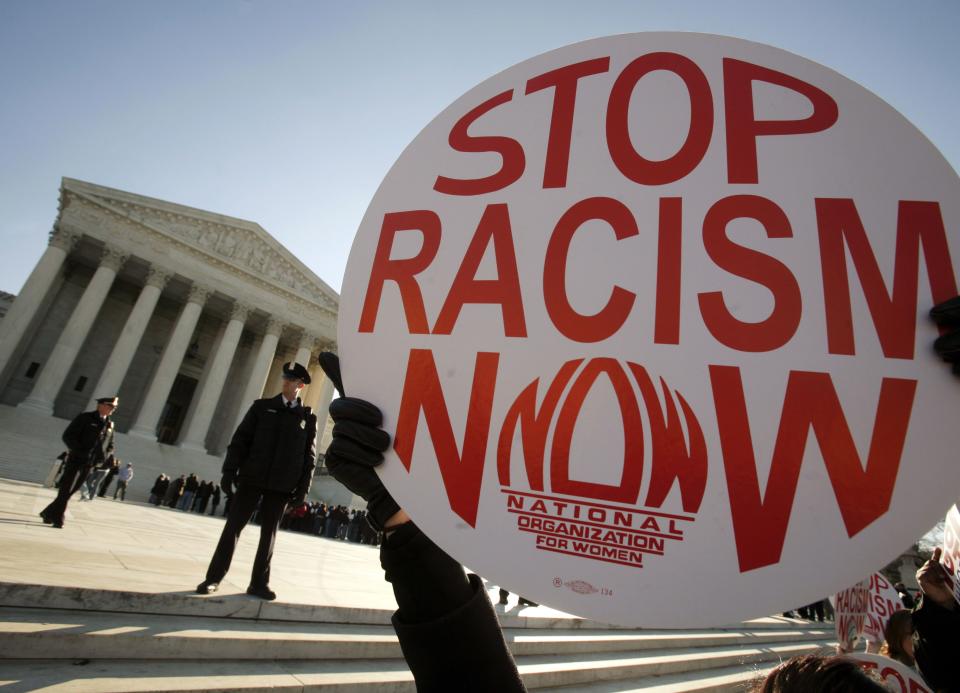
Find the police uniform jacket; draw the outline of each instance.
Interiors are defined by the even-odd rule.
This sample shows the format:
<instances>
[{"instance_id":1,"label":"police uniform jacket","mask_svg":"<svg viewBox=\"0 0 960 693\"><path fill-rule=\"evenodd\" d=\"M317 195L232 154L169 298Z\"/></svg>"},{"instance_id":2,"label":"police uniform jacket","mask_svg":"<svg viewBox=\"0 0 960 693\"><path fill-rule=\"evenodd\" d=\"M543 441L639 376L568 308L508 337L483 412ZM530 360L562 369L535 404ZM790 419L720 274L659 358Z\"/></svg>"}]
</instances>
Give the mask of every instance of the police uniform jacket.
<instances>
[{"instance_id":1,"label":"police uniform jacket","mask_svg":"<svg viewBox=\"0 0 960 693\"><path fill-rule=\"evenodd\" d=\"M285 407L282 394L271 398L256 400L249 409L235 432L229 445L223 467L224 472L235 472L242 483L249 483L267 491L286 493L305 493L309 490L315 464L316 452L317 418L310 408L303 405L291 408Z\"/></svg>"},{"instance_id":2,"label":"police uniform jacket","mask_svg":"<svg viewBox=\"0 0 960 693\"><path fill-rule=\"evenodd\" d=\"M102 419L96 410L79 414L68 426L61 437L69 451L69 461L76 463L89 464L99 464L112 456L114 451L114 425L110 418Z\"/></svg>"}]
</instances>

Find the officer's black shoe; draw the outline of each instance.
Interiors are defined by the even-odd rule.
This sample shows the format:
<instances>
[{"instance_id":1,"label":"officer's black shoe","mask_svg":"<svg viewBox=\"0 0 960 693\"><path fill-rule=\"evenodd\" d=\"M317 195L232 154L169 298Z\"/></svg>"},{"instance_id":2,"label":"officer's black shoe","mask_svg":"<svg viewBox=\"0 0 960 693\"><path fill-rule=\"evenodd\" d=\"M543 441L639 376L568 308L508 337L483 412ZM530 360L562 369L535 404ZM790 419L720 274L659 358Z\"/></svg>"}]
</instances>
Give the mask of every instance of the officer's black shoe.
<instances>
[{"instance_id":1,"label":"officer's black shoe","mask_svg":"<svg viewBox=\"0 0 960 693\"><path fill-rule=\"evenodd\" d=\"M39 513L39 514L44 524L53 524L53 520L47 515L45 511L43 511Z\"/></svg>"},{"instance_id":2,"label":"officer's black shoe","mask_svg":"<svg viewBox=\"0 0 960 693\"><path fill-rule=\"evenodd\" d=\"M264 600L271 601L276 599L276 593L271 590L266 586L254 586L252 585L247 588L246 592L248 595L255 596Z\"/></svg>"},{"instance_id":3,"label":"officer's black shoe","mask_svg":"<svg viewBox=\"0 0 960 693\"><path fill-rule=\"evenodd\" d=\"M63 526L64 526L62 521L53 521L51 525L55 528L63 528Z\"/></svg>"},{"instance_id":4,"label":"officer's black shoe","mask_svg":"<svg viewBox=\"0 0 960 693\"><path fill-rule=\"evenodd\" d=\"M197 586L196 591L199 594L208 594L216 592L219 586L219 582L208 580L206 580Z\"/></svg>"}]
</instances>

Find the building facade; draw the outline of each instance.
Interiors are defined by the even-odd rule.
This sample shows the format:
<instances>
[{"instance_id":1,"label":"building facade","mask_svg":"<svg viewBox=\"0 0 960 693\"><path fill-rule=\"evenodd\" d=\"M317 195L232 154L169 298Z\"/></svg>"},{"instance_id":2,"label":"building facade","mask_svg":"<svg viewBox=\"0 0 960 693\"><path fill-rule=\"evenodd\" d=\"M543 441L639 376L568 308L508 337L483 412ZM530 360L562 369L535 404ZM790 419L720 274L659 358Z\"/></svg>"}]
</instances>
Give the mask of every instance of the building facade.
<instances>
[{"instance_id":1,"label":"building facade","mask_svg":"<svg viewBox=\"0 0 960 693\"><path fill-rule=\"evenodd\" d=\"M64 177L60 190L59 209L47 248L0 323L0 426L21 428L29 421L47 421L45 436L58 438L61 424L49 419L68 419L92 407L97 397L119 394L121 405L114 418L119 434L118 455L139 454L148 470L170 474L195 472L208 479L218 478L219 465L233 431L253 399L279 393L282 363L294 360L309 366L313 383L303 391L303 401L317 411L323 432L333 388L315 362L318 351L335 349L338 294L257 224Z\"/></svg>"}]
</instances>

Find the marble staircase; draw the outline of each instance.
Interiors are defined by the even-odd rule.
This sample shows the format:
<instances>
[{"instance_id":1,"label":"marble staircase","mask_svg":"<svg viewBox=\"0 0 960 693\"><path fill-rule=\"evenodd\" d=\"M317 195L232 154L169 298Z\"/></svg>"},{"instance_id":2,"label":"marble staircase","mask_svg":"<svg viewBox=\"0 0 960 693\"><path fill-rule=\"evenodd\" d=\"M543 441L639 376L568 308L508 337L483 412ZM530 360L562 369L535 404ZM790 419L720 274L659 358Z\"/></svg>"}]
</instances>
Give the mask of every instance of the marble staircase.
<instances>
[{"instance_id":1,"label":"marble staircase","mask_svg":"<svg viewBox=\"0 0 960 693\"><path fill-rule=\"evenodd\" d=\"M107 590L43 587L7 583L0 586L0 682L6 692L23 690L113 692L123 691L304 690L410 692L416 691L384 609L331 609L311 605L265 604L239 594L198 600L186 594L138 595ZM675 630L637 630L599 624L570 617L530 617L500 612L504 632L527 687L532 690L597 691L744 691L753 680L783 659L831 646L833 629L779 618L760 619L724 628Z\"/></svg>"}]
</instances>

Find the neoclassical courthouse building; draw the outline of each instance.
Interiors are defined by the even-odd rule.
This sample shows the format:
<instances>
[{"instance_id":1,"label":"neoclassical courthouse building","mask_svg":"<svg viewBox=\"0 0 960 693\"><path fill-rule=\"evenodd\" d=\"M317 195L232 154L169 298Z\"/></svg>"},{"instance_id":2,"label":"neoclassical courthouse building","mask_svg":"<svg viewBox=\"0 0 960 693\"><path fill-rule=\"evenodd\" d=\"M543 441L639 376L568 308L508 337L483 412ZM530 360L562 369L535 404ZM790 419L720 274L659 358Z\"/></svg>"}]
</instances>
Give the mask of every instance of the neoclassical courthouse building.
<instances>
[{"instance_id":1,"label":"neoclassical courthouse building","mask_svg":"<svg viewBox=\"0 0 960 693\"><path fill-rule=\"evenodd\" d=\"M329 436L326 411L334 390L315 362L318 351L335 349L338 295L258 224L64 177L50 243L17 296L0 295L0 444L6 451L0 463L0 475L40 481L63 446L59 438L69 419L93 406L96 398L118 393L121 405L114 417L117 429L117 457L134 463L135 479L130 489L146 492L157 474L197 473L203 479L218 480L222 459L236 424L254 399L279 393L282 363L294 360L309 366L313 383L302 392L303 401L317 411L324 439ZM351 495L322 474L310 496L348 504Z\"/></svg>"}]
</instances>

